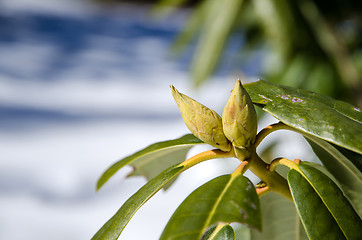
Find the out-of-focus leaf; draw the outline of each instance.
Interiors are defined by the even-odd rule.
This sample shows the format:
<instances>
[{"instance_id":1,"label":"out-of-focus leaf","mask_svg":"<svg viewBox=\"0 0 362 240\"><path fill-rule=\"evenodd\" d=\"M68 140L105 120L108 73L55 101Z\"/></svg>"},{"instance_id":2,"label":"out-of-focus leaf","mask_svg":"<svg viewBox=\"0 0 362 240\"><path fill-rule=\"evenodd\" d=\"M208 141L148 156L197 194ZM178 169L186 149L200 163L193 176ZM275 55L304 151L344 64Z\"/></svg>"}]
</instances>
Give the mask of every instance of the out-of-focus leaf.
<instances>
[{"instance_id":1,"label":"out-of-focus leaf","mask_svg":"<svg viewBox=\"0 0 362 240\"><path fill-rule=\"evenodd\" d=\"M330 142L355 152L362 154L362 119L362 114L361 110L345 102L335 100L329 97L320 95L309 91L287 87L269 83L262 80L256 82L244 85L254 103L262 107L264 111L268 112L285 124L300 131Z\"/></svg>"},{"instance_id":2,"label":"out-of-focus leaf","mask_svg":"<svg viewBox=\"0 0 362 240\"><path fill-rule=\"evenodd\" d=\"M355 208L359 215L362 215L362 174L357 167L353 165L351 161L347 158L331 144L322 140L313 137L312 139L308 141L312 148L325 167L333 176L337 181L342 190Z\"/></svg>"},{"instance_id":3,"label":"out-of-focus leaf","mask_svg":"<svg viewBox=\"0 0 362 240\"><path fill-rule=\"evenodd\" d=\"M324 174L311 166L302 163L298 165L300 172L292 168L288 174L288 181L293 198L304 226L309 238L312 240L316 239L320 240L327 239L350 239L356 240L362 238L362 221L336 184Z\"/></svg>"},{"instance_id":4,"label":"out-of-focus leaf","mask_svg":"<svg viewBox=\"0 0 362 240\"><path fill-rule=\"evenodd\" d=\"M234 240L235 238L235 234L233 228L228 224L223 223L209 229L205 234L202 239L203 240Z\"/></svg>"},{"instance_id":5,"label":"out-of-focus leaf","mask_svg":"<svg viewBox=\"0 0 362 240\"><path fill-rule=\"evenodd\" d=\"M251 235L251 229L244 225L240 224L236 224L236 226L234 228L235 235L235 239L239 240L252 240Z\"/></svg>"},{"instance_id":6,"label":"out-of-focus leaf","mask_svg":"<svg viewBox=\"0 0 362 240\"><path fill-rule=\"evenodd\" d=\"M288 62L287 63L283 72L282 76L279 76L278 83L283 85L286 84L289 86L295 87L299 87L303 84L305 84L305 80L310 71L312 66L313 66L313 62L308 59L308 57L303 54L298 54Z\"/></svg>"},{"instance_id":7,"label":"out-of-focus leaf","mask_svg":"<svg viewBox=\"0 0 362 240\"><path fill-rule=\"evenodd\" d=\"M154 11L160 10L160 11L163 9L158 9L164 7L171 8L175 8L180 6L186 2L188 1L186 0L160 0L155 4L154 9ZM168 12L164 14L169 14L169 12Z\"/></svg>"},{"instance_id":8,"label":"out-of-focus leaf","mask_svg":"<svg viewBox=\"0 0 362 240\"><path fill-rule=\"evenodd\" d=\"M107 221L97 233L93 236L92 240L110 240L117 239L125 227L136 212L141 206L145 203L156 193L162 188L171 180L183 171L187 167L175 165L167 169L155 178L148 182L140 189L125 202L112 218Z\"/></svg>"},{"instance_id":9,"label":"out-of-focus leaf","mask_svg":"<svg viewBox=\"0 0 362 240\"><path fill-rule=\"evenodd\" d=\"M171 15L173 12L179 10L177 9L189 1L187 0L159 0L159 1L155 3L152 7L150 15L151 14L153 17L158 18L162 18Z\"/></svg>"},{"instance_id":10,"label":"out-of-focus leaf","mask_svg":"<svg viewBox=\"0 0 362 240\"><path fill-rule=\"evenodd\" d=\"M244 0L231 0L225 1L213 0L203 1L207 6L207 14L201 30L198 46L191 65L192 66L191 71L196 84L197 85L201 84L213 71L221 56L229 35L241 9Z\"/></svg>"},{"instance_id":11,"label":"out-of-focus leaf","mask_svg":"<svg viewBox=\"0 0 362 240\"><path fill-rule=\"evenodd\" d=\"M251 230L251 240L266 240L264 239L273 240L309 240L305 232L294 204L288 200L281 196L275 193L271 192L261 197L260 201L261 205L263 228L262 232Z\"/></svg>"},{"instance_id":12,"label":"out-of-focus leaf","mask_svg":"<svg viewBox=\"0 0 362 240\"><path fill-rule=\"evenodd\" d=\"M177 209L169 221L161 236L160 240L173 239L200 239L208 228L212 225L221 222L237 222L246 224L260 230L261 228L261 217L259 199L252 183L245 177L239 174L232 174L218 177L206 183L191 193Z\"/></svg>"},{"instance_id":13,"label":"out-of-focus leaf","mask_svg":"<svg viewBox=\"0 0 362 240\"><path fill-rule=\"evenodd\" d=\"M276 82L282 85L287 85L291 87L300 88L307 90L312 90L315 92L326 95L332 95L336 93L336 87L343 91L339 86L335 84L338 80L335 75L334 70L332 65L328 62L323 61L303 52L298 54L289 60L282 71L274 77L269 78L269 80Z\"/></svg>"},{"instance_id":14,"label":"out-of-focus leaf","mask_svg":"<svg viewBox=\"0 0 362 240\"><path fill-rule=\"evenodd\" d=\"M207 1L204 1L199 4L199 6L194 9L193 12L187 21L186 25L182 30L182 31L172 46L172 52L176 54L180 54L186 47L189 42L194 38L195 38L198 33L197 31L200 30L200 29L204 22L207 14L209 6Z\"/></svg>"},{"instance_id":15,"label":"out-of-focus leaf","mask_svg":"<svg viewBox=\"0 0 362 240\"><path fill-rule=\"evenodd\" d=\"M293 41L296 36L296 31L299 30L295 22L296 16L293 16L293 11L292 4L288 1L262 0L254 0L252 2L256 13L263 28L266 33L268 39L278 51L282 52L282 55L286 56L291 50L296 41Z\"/></svg>"},{"instance_id":16,"label":"out-of-focus leaf","mask_svg":"<svg viewBox=\"0 0 362 240\"><path fill-rule=\"evenodd\" d=\"M196 144L200 144L204 142L202 142L192 134L189 134L174 140L159 142L151 145L125 158L120 160L112 165L104 172L100 178L97 183L97 190L101 188L109 179L112 176L119 170L126 165L130 165L134 167L134 173L131 173L131 175L143 175L150 179L159 174L160 172L169 167L184 160L189 149Z\"/></svg>"},{"instance_id":17,"label":"out-of-focus leaf","mask_svg":"<svg viewBox=\"0 0 362 240\"><path fill-rule=\"evenodd\" d=\"M352 87L356 87L360 86L360 77L352 60L346 49L344 49L344 44L341 44L339 40L334 31L332 31L328 23L319 12L318 8L315 2L308 0L299 2L299 5L301 12L307 21L319 45L330 58L334 63L340 75L347 86Z\"/></svg>"},{"instance_id":18,"label":"out-of-focus leaf","mask_svg":"<svg viewBox=\"0 0 362 240\"><path fill-rule=\"evenodd\" d=\"M306 70L309 74L307 78L302 82L298 88L302 88L308 90L312 90L321 94L332 96L339 92L344 90L339 83L340 81L335 72L334 66L329 62L320 61L312 60L310 56L306 60L305 58L305 62L310 62L312 68Z\"/></svg>"}]
</instances>

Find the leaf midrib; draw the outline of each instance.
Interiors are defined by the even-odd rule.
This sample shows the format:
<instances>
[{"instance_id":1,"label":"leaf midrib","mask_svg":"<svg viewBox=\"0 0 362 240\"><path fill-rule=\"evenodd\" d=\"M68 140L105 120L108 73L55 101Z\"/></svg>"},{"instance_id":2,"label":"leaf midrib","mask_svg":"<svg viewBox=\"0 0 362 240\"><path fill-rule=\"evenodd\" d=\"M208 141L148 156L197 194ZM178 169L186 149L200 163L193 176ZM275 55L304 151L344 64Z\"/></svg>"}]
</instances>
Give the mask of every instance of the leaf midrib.
<instances>
[{"instance_id":1,"label":"leaf midrib","mask_svg":"<svg viewBox=\"0 0 362 240\"><path fill-rule=\"evenodd\" d=\"M213 216L222 199L224 196L224 195L230 186L232 182L233 182L237 175L231 174L231 176L228 182L225 186L218 198L217 198L215 203L205 223L199 236L198 235L198 239L200 239L203 233L210 224Z\"/></svg>"}]
</instances>

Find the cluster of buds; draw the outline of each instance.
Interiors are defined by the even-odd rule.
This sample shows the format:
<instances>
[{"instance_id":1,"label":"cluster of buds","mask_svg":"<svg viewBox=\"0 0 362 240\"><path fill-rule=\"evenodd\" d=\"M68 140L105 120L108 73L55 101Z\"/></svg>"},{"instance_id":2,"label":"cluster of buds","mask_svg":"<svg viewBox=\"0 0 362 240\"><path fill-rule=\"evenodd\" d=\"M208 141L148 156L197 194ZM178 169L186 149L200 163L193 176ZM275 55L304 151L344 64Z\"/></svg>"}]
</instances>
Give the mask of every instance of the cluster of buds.
<instances>
[{"instance_id":1,"label":"cluster of buds","mask_svg":"<svg viewBox=\"0 0 362 240\"><path fill-rule=\"evenodd\" d=\"M184 121L186 125L193 134L202 141L215 147L223 151L228 152L234 150L237 157L241 160L247 159L250 155L249 147L254 143L257 131L257 116L252 102L248 94L241 84L240 80L238 80L225 107L221 118L215 111L203 105L191 98L179 92L172 86L171 87L174 98L179 108Z\"/></svg>"}]
</instances>

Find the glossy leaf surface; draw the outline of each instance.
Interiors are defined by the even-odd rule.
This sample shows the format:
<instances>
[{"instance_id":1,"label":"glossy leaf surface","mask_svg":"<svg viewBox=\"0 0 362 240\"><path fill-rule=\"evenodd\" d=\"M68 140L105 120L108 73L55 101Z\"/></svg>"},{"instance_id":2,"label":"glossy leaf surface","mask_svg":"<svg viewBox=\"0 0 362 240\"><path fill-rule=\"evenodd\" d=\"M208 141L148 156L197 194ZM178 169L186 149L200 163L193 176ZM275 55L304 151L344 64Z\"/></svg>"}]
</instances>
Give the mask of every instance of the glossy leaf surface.
<instances>
[{"instance_id":1,"label":"glossy leaf surface","mask_svg":"<svg viewBox=\"0 0 362 240\"><path fill-rule=\"evenodd\" d=\"M207 231L203 237L202 240L234 240L235 238L235 234L233 229L230 225L226 224L220 224L218 225L213 227L208 230Z\"/></svg>"},{"instance_id":2,"label":"glossy leaf surface","mask_svg":"<svg viewBox=\"0 0 362 240\"><path fill-rule=\"evenodd\" d=\"M282 122L302 132L307 133L335 144L355 152L362 154L362 114L361 110L345 102L335 100L329 97L320 95L309 91L282 86L260 80L256 82L244 85L254 103L262 107L262 109L271 114Z\"/></svg>"},{"instance_id":3,"label":"glossy leaf surface","mask_svg":"<svg viewBox=\"0 0 362 240\"><path fill-rule=\"evenodd\" d=\"M288 172L288 182L297 208L302 221L308 235L311 240L316 239L320 240L327 239L353 239L357 240L362 238L362 222L358 215L335 183L324 174L316 169L306 164L300 164L299 166L301 173L293 169Z\"/></svg>"},{"instance_id":4,"label":"glossy leaf surface","mask_svg":"<svg viewBox=\"0 0 362 240\"><path fill-rule=\"evenodd\" d=\"M93 236L92 240L110 240L117 239L125 227L136 212L137 210L170 181L185 169L185 167L180 167L176 165L164 171L159 175L155 178L146 183L146 184L127 200L110 220L107 221L97 233Z\"/></svg>"},{"instance_id":5,"label":"glossy leaf surface","mask_svg":"<svg viewBox=\"0 0 362 240\"><path fill-rule=\"evenodd\" d=\"M122 159L115 163L104 172L100 178L97 183L97 190L101 188L116 172L126 165L130 165L134 167L134 172L130 175L142 175L146 176L149 180L156 176L162 171L167 168L177 163L184 161L187 153L192 146L203 143L192 134L188 134L180 138L174 140L159 142L151 145L127 157Z\"/></svg>"},{"instance_id":6,"label":"glossy leaf surface","mask_svg":"<svg viewBox=\"0 0 362 240\"><path fill-rule=\"evenodd\" d=\"M251 229L251 235L250 240L266 240L264 239L273 240L309 240L305 232L294 204L290 201L283 197L275 193L271 192L260 198L261 208L262 213L263 231L261 232Z\"/></svg>"},{"instance_id":7,"label":"glossy leaf surface","mask_svg":"<svg viewBox=\"0 0 362 240\"><path fill-rule=\"evenodd\" d=\"M237 222L246 224L260 230L261 228L261 217L259 199L252 183L245 177L241 175L235 175L224 175L216 178L206 183L191 193L177 209L169 221L161 236L160 240L172 239L176 240L187 239L200 239L210 226L219 222Z\"/></svg>"}]
</instances>

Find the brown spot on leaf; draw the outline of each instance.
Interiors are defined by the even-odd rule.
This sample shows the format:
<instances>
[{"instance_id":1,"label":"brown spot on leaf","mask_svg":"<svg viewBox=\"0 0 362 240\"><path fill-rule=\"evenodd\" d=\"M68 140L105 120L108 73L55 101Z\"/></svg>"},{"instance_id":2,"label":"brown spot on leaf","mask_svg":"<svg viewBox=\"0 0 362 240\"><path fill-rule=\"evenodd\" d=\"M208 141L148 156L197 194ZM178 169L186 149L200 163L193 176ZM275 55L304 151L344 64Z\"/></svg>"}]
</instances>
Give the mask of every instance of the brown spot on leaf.
<instances>
[{"instance_id":1,"label":"brown spot on leaf","mask_svg":"<svg viewBox=\"0 0 362 240\"><path fill-rule=\"evenodd\" d=\"M291 99L292 103L298 103L303 102L305 101L296 97L294 97Z\"/></svg>"}]
</instances>

